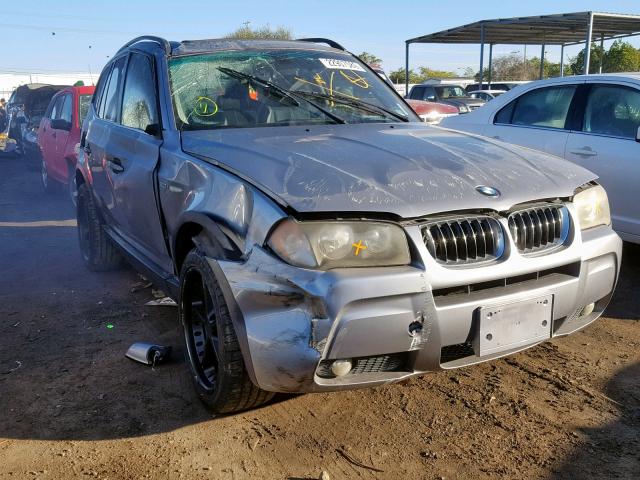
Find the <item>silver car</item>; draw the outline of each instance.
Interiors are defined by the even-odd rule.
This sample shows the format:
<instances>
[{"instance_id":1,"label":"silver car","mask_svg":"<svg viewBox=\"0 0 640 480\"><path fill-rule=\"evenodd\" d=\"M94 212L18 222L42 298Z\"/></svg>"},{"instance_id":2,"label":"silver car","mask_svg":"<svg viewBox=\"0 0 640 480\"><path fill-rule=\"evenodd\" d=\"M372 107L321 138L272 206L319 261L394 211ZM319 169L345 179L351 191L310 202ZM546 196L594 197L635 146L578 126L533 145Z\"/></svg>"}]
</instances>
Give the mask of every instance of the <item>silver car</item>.
<instances>
[{"instance_id":1,"label":"silver car","mask_svg":"<svg viewBox=\"0 0 640 480\"><path fill-rule=\"evenodd\" d=\"M84 125L77 175L79 240L84 262L92 270L115 268L123 255L177 301L191 374L199 396L214 412L227 412L254 407L268 400L274 392L318 392L383 385L430 371L460 367L501 357L585 327L601 315L614 290L620 266L621 239L611 229L607 195L589 170L544 154L478 137L424 125L397 93L365 64L330 40L282 41L207 40L171 43L153 36L130 41L111 59L102 74Z\"/></svg>"},{"instance_id":2,"label":"silver car","mask_svg":"<svg viewBox=\"0 0 640 480\"><path fill-rule=\"evenodd\" d=\"M555 78L528 83L504 94L481 109L473 112L464 118L448 118L442 122L444 126L487 136L507 142L532 148L565 158L596 173L599 181L609 193L614 230L626 241L640 243L640 209L632 197L640 183L640 74L606 74Z\"/></svg>"}]
</instances>

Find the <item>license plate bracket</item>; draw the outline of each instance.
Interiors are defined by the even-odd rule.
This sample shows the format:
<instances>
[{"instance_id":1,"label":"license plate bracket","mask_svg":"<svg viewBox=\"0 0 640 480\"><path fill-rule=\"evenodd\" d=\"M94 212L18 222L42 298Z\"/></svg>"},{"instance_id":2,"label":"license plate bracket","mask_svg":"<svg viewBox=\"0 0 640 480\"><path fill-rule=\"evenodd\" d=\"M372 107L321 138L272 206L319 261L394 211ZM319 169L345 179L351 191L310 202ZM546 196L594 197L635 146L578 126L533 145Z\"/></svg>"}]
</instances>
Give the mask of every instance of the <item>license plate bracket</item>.
<instances>
[{"instance_id":1,"label":"license plate bracket","mask_svg":"<svg viewBox=\"0 0 640 480\"><path fill-rule=\"evenodd\" d=\"M478 311L479 324L478 333L473 345L476 355L482 357L521 347L551 338L553 299L553 294L528 299L480 307Z\"/></svg>"}]
</instances>

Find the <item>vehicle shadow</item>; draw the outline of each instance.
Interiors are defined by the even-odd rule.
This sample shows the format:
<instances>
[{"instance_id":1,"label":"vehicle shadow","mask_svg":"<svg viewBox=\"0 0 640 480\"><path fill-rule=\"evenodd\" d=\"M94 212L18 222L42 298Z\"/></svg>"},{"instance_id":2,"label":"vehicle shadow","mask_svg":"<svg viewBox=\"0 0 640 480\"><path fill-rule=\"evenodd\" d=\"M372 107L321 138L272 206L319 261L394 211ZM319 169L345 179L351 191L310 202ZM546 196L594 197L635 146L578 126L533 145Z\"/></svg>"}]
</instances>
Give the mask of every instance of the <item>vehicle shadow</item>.
<instances>
[{"instance_id":1,"label":"vehicle shadow","mask_svg":"<svg viewBox=\"0 0 640 480\"><path fill-rule=\"evenodd\" d=\"M42 191L36 159L21 158L3 160L3 176L0 180L0 333L0 437L13 439L58 440L92 440L135 437L170 431L213 419L194 393L186 364L176 307L144 305L159 294L142 278L129 267L111 272L93 273L85 268L78 249L74 209L62 190L58 194L48 195ZM136 340L173 346L171 360L154 368L131 361L123 355ZM287 401L291 396L277 396L273 402Z\"/></svg>"},{"instance_id":2,"label":"vehicle shadow","mask_svg":"<svg viewBox=\"0 0 640 480\"><path fill-rule=\"evenodd\" d=\"M585 428L580 431L586 436L586 442L582 442L573 454L566 458L551 478L555 480L571 480L587 478L597 478L636 479L640 478L640 413L640 399L637 395L640 378L640 361L627 367L610 380L605 388L605 394L619 404L620 416L616 421L600 428Z\"/></svg>"},{"instance_id":3,"label":"vehicle shadow","mask_svg":"<svg viewBox=\"0 0 640 480\"><path fill-rule=\"evenodd\" d=\"M619 319L640 320L640 310L638 307L637 288L640 283L640 245L625 242L623 246L622 266L616 290L611 302L604 312L605 316Z\"/></svg>"}]
</instances>

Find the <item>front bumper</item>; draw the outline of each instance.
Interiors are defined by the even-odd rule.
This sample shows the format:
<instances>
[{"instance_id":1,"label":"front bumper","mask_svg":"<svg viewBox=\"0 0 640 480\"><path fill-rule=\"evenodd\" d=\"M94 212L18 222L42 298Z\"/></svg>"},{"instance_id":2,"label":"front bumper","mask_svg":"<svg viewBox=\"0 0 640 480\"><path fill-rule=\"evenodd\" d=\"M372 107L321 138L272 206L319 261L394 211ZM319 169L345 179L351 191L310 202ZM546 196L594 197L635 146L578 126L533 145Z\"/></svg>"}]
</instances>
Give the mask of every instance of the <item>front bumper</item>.
<instances>
[{"instance_id":1,"label":"front bumper","mask_svg":"<svg viewBox=\"0 0 640 480\"><path fill-rule=\"evenodd\" d=\"M308 392L360 388L395 382L425 372L459 367L500 357L534 346L538 341L482 357L475 355L473 343L478 334L477 314L480 307L551 295L553 300L551 333L553 337L566 335L584 327L600 316L612 295L619 273L622 242L610 227L598 227L576 235L571 244L560 250L531 258L519 255L515 250L503 261L488 265L463 268L448 268L436 263L426 251L418 226L405 228L423 263L413 266L330 270L325 272L306 270L290 266L260 248L255 247L246 263L209 260L224 287L232 311L247 367L254 383L264 390L283 392ZM358 359L352 372L341 377L331 376L328 366L334 359ZM592 312L583 307L595 304Z\"/></svg>"}]
</instances>

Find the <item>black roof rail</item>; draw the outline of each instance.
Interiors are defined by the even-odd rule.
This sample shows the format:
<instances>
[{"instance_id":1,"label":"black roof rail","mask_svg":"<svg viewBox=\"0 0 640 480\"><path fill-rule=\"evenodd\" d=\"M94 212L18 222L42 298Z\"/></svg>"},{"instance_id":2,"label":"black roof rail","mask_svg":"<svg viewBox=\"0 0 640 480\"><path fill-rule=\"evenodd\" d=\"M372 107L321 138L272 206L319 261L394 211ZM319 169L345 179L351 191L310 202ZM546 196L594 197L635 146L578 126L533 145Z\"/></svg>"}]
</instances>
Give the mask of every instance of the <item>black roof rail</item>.
<instances>
[{"instance_id":1,"label":"black roof rail","mask_svg":"<svg viewBox=\"0 0 640 480\"><path fill-rule=\"evenodd\" d=\"M171 52L171 46L169 42L165 39L160 37L148 35L143 35L145 36L140 36L133 39L128 42L118 50L116 54L129 47L139 42L145 41L149 41L154 42L160 45L164 49L166 54L169 55Z\"/></svg>"},{"instance_id":2,"label":"black roof rail","mask_svg":"<svg viewBox=\"0 0 640 480\"><path fill-rule=\"evenodd\" d=\"M296 41L300 41L316 43L324 43L330 46L330 47L344 51L346 51L346 49L340 44L330 39L324 38L299 38L301 39L296 39Z\"/></svg>"}]
</instances>

